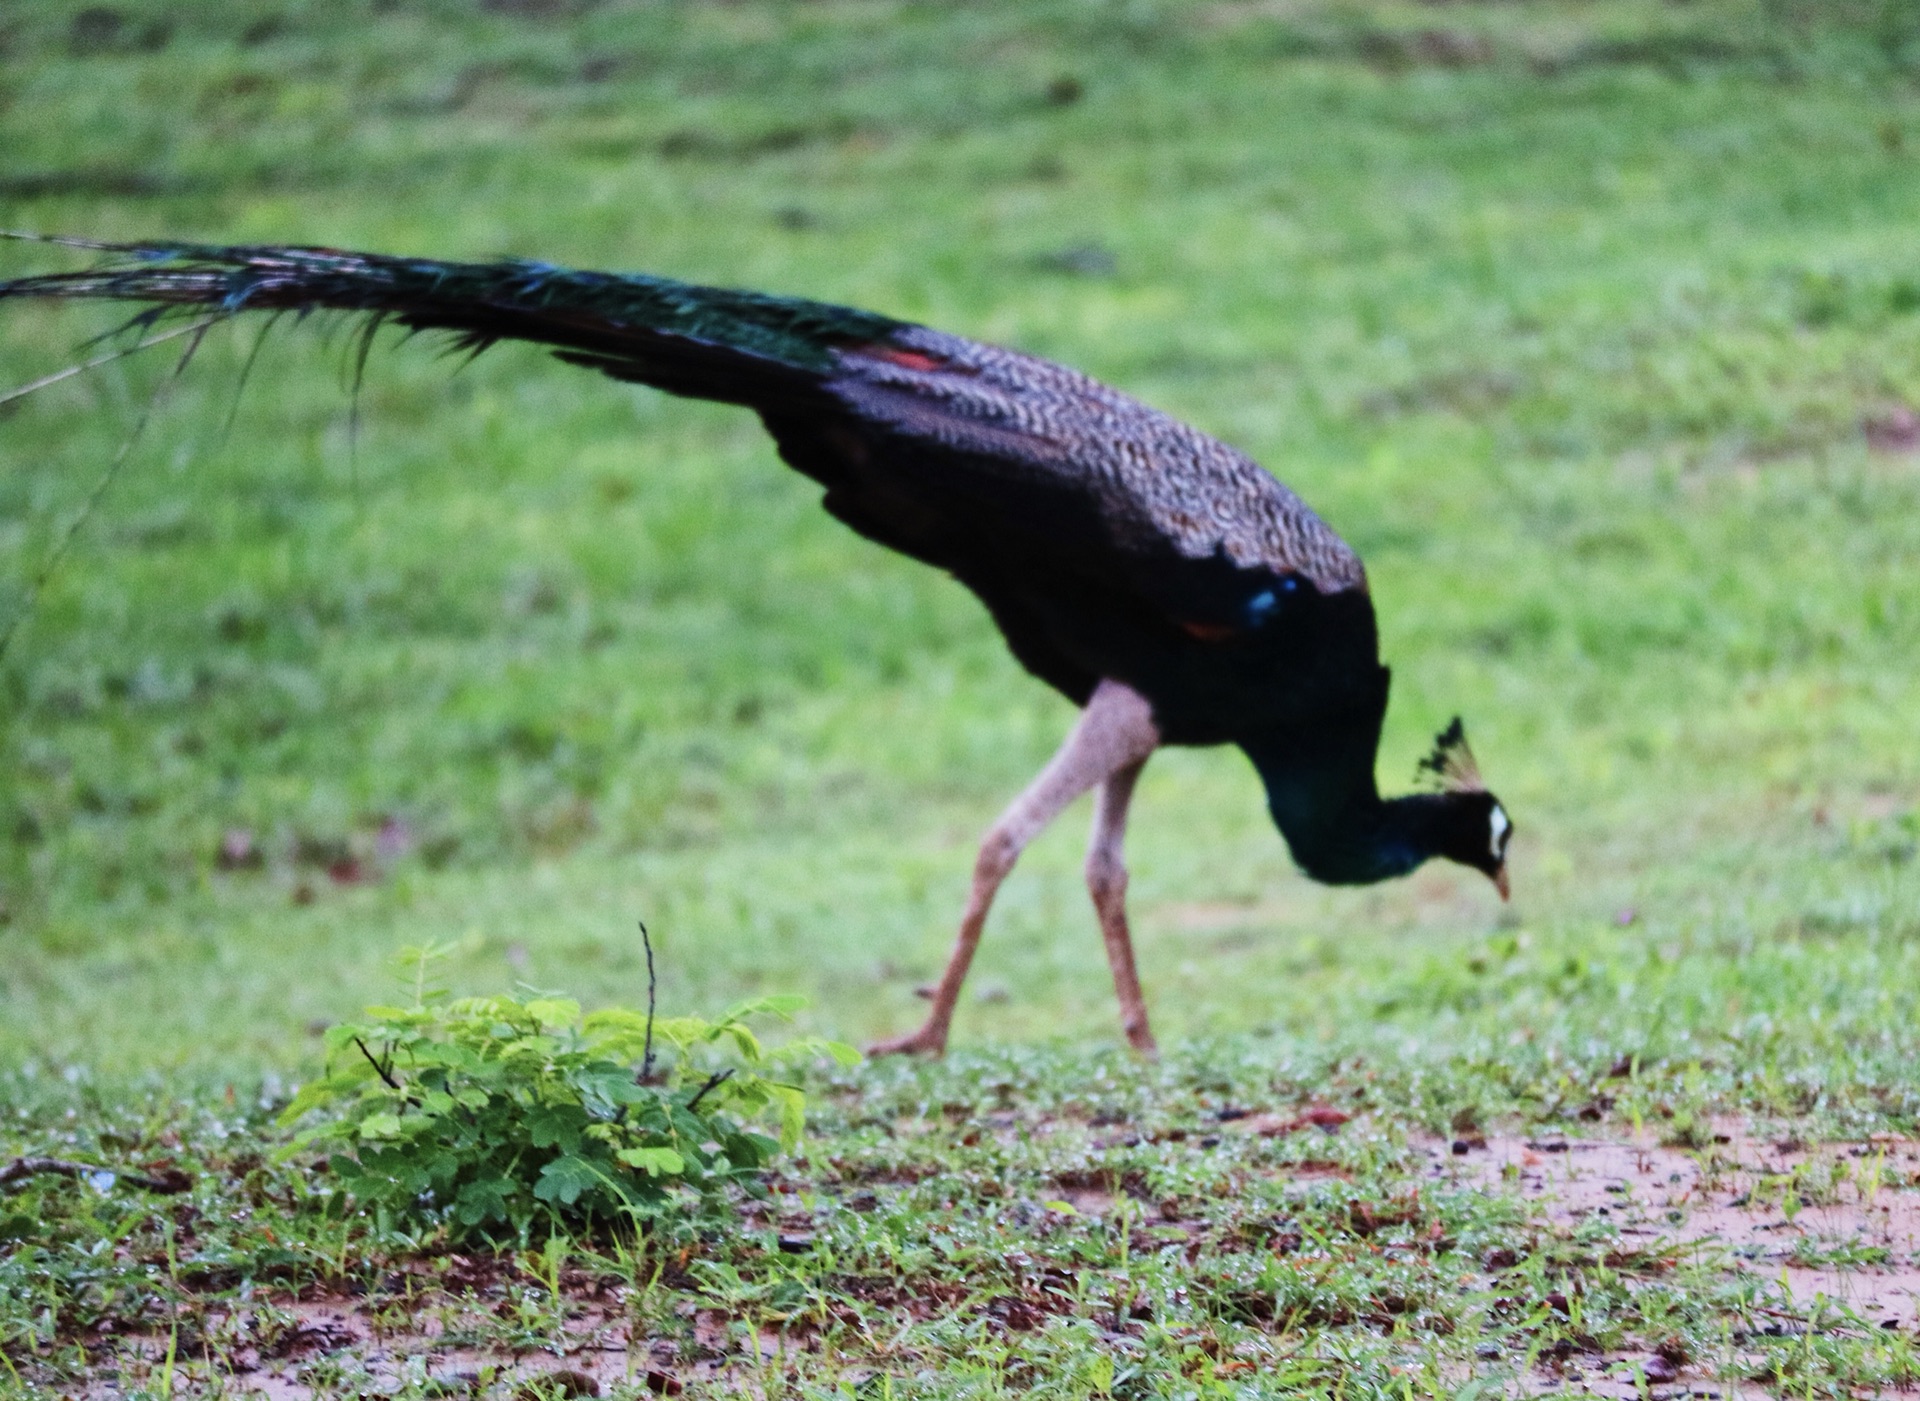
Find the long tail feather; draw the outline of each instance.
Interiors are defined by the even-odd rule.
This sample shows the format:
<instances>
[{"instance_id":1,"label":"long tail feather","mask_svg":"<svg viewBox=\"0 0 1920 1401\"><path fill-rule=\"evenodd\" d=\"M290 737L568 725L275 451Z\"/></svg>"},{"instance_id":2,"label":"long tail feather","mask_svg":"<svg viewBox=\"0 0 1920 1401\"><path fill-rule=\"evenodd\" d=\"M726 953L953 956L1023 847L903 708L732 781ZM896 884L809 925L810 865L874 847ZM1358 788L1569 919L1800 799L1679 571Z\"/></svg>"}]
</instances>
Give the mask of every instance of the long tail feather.
<instances>
[{"instance_id":1,"label":"long tail feather","mask_svg":"<svg viewBox=\"0 0 1920 1401\"><path fill-rule=\"evenodd\" d=\"M203 332L212 325L212 320L177 326L146 338L133 345L122 346L90 359L48 374L17 388L0 393L0 408L54 385L183 336Z\"/></svg>"},{"instance_id":2,"label":"long tail feather","mask_svg":"<svg viewBox=\"0 0 1920 1401\"><path fill-rule=\"evenodd\" d=\"M523 340L552 347L562 358L678 393L756 405L833 370L835 348L886 342L906 324L869 312L794 298L699 286L647 275L577 271L519 259L477 265L295 246L218 246L180 243L128 244L51 237L41 240L109 255L94 268L0 281L0 298L112 299L149 307L135 322L148 326L178 307L216 312L333 310L367 315L367 335L384 322L453 333L456 346L476 354L500 340Z\"/></svg>"}]
</instances>

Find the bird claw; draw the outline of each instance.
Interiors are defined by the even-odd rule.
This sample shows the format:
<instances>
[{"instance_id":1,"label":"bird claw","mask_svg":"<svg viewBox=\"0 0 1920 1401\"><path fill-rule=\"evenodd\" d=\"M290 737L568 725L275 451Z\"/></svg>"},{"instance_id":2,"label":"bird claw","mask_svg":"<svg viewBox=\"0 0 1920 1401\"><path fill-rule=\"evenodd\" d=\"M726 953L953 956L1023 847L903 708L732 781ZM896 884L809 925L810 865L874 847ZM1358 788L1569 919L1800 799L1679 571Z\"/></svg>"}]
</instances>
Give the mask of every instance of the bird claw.
<instances>
[{"instance_id":1,"label":"bird claw","mask_svg":"<svg viewBox=\"0 0 1920 1401\"><path fill-rule=\"evenodd\" d=\"M911 1034L874 1043L866 1048L866 1055L871 1058L900 1054L924 1054L937 1058L944 1054L946 1036L925 1027Z\"/></svg>"},{"instance_id":2,"label":"bird claw","mask_svg":"<svg viewBox=\"0 0 1920 1401\"><path fill-rule=\"evenodd\" d=\"M1143 1059L1149 1061L1157 1061L1159 1054L1157 1044L1143 1012L1136 1015L1123 1013L1121 1021L1122 1030L1132 1051Z\"/></svg>"}]
</instances>

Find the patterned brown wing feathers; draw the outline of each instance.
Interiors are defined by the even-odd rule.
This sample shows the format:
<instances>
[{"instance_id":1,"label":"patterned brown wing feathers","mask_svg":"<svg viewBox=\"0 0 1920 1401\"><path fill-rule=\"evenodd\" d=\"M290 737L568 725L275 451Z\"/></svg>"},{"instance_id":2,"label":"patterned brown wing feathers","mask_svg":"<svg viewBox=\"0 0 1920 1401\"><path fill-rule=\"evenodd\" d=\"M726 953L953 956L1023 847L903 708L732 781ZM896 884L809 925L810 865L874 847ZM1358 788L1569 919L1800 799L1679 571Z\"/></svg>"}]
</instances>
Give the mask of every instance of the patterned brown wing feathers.
<instances>
[{"instance_id":1,"label":"patterned brown wing feathers","mask_svg":"<svg viewBox=\"0 0 1920 1401\"><path fill-rule=\"evenodd\" d=\"M1365 572L1357 556L1299 497L1242 453L1081 373L1039 358L916 327L896 333L887 345L840 351L842 373L831 378L827 388L861 420L948 450L986 477L1019 480L1080 496L1098 513L1112 548L1142 555L1174 554L1194 561L1221 557L1240 568L1301 575L1323 593L1365 588Z\"/></svg>"}]
</instances>

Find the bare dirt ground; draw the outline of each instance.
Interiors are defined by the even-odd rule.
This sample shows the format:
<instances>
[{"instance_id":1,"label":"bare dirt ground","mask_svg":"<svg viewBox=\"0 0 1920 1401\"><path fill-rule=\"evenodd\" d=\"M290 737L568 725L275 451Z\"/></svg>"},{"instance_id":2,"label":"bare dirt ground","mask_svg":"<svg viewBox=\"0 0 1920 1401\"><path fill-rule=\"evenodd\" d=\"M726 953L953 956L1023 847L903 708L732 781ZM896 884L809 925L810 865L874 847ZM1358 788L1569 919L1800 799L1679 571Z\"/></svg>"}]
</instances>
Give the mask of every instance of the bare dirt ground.
<instances>
[{"instance_id":1,"label":"bare dirt ground","mask_svg":"<svg viewBox=\"0 0 1920 1401\"><path fill-rule=\"evenodd\" d=\"M1807 1317L1839 1311L1868 1326L1912 1330L1920 1325L1920 1143L1885 1136L1862 1143L1808 1145L1794 1139L1757 1140L1736 1124L1722 1123L1698 1149L1663 1145L1649 1137L1630 1142L1560 1138L1455 1140L1427 1145L1432 1179L1518 1193L1543 1220L1565 1226L1598 1217L1610 1221L1623 1238L1680 1251L1704 1251L1782 1286L1794 1305L1771 1325L1784 1335L1800 1331ZM1705 1385L1658 1356L1575 1360L1539 1371L1532 1380L1538 1393L1573 1391L1612 1397L1761 1397L1771 1394L1755 1385Z\"/></svg>"},{"instance_id":2,"label":"bare dirt ground","mask_svg":"<svg viewBox=\"0 0 1920 1401\"><path fill-rule=\"evenodd\" d=\"M1688 1254L1783 1285L1792 1309L1758 1310L1790 1336L1823 1311L1865 1327L1920 1329L1920 1142L1886 1137L1833 1145L1761 1138L1722 1122L1699 1148L1614 1139L1476 1137L1417 1141L1428 1183L1513 1195L1544 1229L1605 1221L1627 1242L1679 1257ZM214 1321L200 1345L227 1358L229 1389L278 1401L389 1389L410 1378L473 1394L504 1380L522 1383L521 1395L592 1396L623 1385L670 1395L700 1383L752 1390L754 1354L778 1369L780 1349L805 1345L770 1334L747 1338L724 1311L682 1303L682 1341L636 1336L622 1291L601 1279L563 1277L566 1307L537 1325L537 1293L518 1283L511 1262L453 1257L453 1270L421 1279L409 1303L315 1294L240 1308ZM1766 1396L1762 1389L1707 1380L1699 1368L1641 1354L1546 1361L1528 1376L1524 1390L1666 1400ZM1068 1188L1061 1193L1077 1212L1102 1217L1116 1205L1109 1192ZM1255 1114L1223 1129L1268 1134L1298 1127L1300 1121ZM160 1361L164 1339L129 1340L128 1360ZM525 1347L503 1347L496 1341L517 1310L523 1312ZM121 1378L102 1372L90 1394L119 1395ZM1306 1165L1296 1170L1303 1181L1326 1175Z\"/></svg>"},{"instance_id":3,"label":"bare dirt ground","mask_svg":"<svg viewBox=\"0 0 1920 1401\"><path fill-rule=\"evenodd\" d=\"M1798 1306L1834 1303L1881 1327L1920 1327L1920 1267L1913 1263L1920 1240L1920 1143L1884 1137L1864 1144L1805 1145L1796 1140L1760 1141L1731 1126L1722 1126L1711 1144L1697 1149L1617 1141L1488 1139L1457 1154L1450 1143L1431 1146L1434 1178L1515 1191L1556 1222L1609 1217L1624 1236L1724 1249L1738 1266L1783 1282Z\"/></svg>"}]
</instances>

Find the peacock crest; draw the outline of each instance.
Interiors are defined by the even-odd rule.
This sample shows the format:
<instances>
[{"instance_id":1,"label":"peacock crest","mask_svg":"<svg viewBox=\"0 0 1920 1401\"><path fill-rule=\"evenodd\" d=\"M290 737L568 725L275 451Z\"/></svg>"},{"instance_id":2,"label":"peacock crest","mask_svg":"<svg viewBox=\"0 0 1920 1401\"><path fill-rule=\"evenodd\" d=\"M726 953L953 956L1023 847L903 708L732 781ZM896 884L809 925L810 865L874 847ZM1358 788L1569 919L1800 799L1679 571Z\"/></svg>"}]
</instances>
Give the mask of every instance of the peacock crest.
<instances>
[{"instance_id":1,"label":"peacock crest","mask_svg":"<svg viewBox=\"0 0 1920 1401\"><path fill-rule=\"evenodd\" d=\"M1447 727L1436 735L1434 749L1417 764L1416 777L1428 777L1442 792L1486 792L1474 755L1466 738L1461 717L1455 716Z\"/></svg>"}]
</instances>

